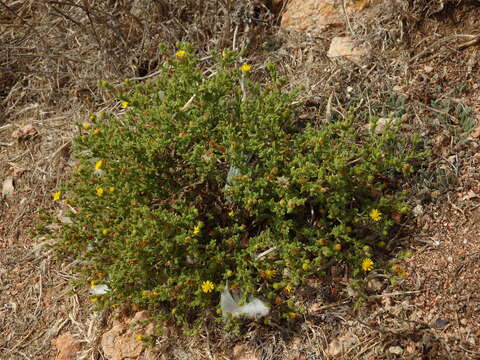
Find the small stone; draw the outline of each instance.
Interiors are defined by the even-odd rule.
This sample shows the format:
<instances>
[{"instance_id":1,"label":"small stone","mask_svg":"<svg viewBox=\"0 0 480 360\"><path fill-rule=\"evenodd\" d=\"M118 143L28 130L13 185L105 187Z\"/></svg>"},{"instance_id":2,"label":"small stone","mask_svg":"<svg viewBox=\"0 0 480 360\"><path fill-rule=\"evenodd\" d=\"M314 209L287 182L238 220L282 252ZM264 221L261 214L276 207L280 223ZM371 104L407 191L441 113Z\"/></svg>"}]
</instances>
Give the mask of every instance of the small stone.
<instances>
[{"instance_id":1,"label":"small stone","mask_svg":"<svg viewBox=\"0 0 480 360\"><path fill-rule=\"evenodd\" d=\"M351 297L357 297L358 295L358 291L354 290L351 286L347 286L347 295Z\"/></svg>"},{"instance_id":2,"label":"small stone","mask_svg":"<svg viewBox=\"0 0 480 360\"><path fill-rule=\"evenodd\" d=\"M371 279L369 279L367 283L367 286L369 290L375 292L381 292L379 291L383 290L384 284L379 280L375 278Z\"/></svg>"},{"instance_id":3,"label":"small stone","mask_svg":"<svg viewBox=\"0 0 480 360\"><path fill-rule=\"evenodd\" d=\"M403 349L399 346L392 346L389 348L389 352L396 355L402 355L403 353Z\"/></svg>"},{"instance_id":4,"label":"small stone","mask_svg":"<svg viewBox=\"0 0 480 360\"><path fill-rule=\"evenodd\" d=\"M396 121L394 119L390 118L379 118L376 123L376 125L374 129L374 133L376 134L380 134L384 132L388 126L394 125ZM372 127L370 127L370 132L372 132Z\"/></svg>"},{"instance_id":5,"label":"small stone","mask_svg":"<svg viewBox=\"0 0 480 360\"><path fill-rule=\"evenodd\" d=\"M437 319L434 324L434 327L437 329L441 329L445 328L449 321L445 319Z\"/></svg>"},{"instance_id":6,"label":"small stone","mask_svg":"<svg viewBox=\"0 0 480 360\"><path fill-rule=\"evenodd\" d=\"M3 181L2 190L2 195L7 196L11 196L14 192L15 191L13 179L12 177L8 177Z\"/></svg>"},{"instance_id":7,"label":"small stone","mask_svg":"<svg viewBox=\"0 0 480 360\"><path fill-rule=\"evenodd\" d=\"M425 72L428 73L432 72L433 71L433 67L427 65L427 66L424 67Z\"/></svg>"},{"instance_id":8,"label":"small stone","mask_svg":"<svg viewBox=\"0 0 480 360\"><path fill-rule=\"evenodd\" d=\"M463 318L460 320L460 324L464 326L466 326L468 323L467 319Z\"/></svg>"},{"instance_id":9,"label":"small stone","mask_svg":"<svg viewBox=\"0 0 480 360\"><path fill-rule=\"evenodd\" d=\"M419 205L416 205L412 211L414 215L415 216L417 217L422 215L424 214L424 210L422 205L418 204Z\"/></svg>"}]
</instances>

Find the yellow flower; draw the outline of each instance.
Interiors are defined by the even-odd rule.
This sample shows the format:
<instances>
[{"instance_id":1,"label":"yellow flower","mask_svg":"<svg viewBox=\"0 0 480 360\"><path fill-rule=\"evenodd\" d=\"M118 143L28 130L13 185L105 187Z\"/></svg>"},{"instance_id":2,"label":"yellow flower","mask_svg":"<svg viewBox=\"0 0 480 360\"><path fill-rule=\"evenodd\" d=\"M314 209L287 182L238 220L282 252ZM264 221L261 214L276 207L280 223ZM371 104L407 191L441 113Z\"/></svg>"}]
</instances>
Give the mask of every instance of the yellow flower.
<instances>
[{"instance_id":1,"label":"yellow flower","mask_svg":"<svg viewBox=\"0 0 480 360\"><path fill-rule=\"evenodd\" d=\"M247 64L243 64L240 68L241 71L245 73L248 73L251 69L251 65Z\"/></svg>"},{"instance_id":2,"label":"yellow flower","mask_svg":"<svg viewBox=\"0 0 480 360\"><path fill-rule=\"evenodd\" d=\"M177 58L182 59L186 57L187 56L187 52L184 50L181 50L177 51L175 55L176 55Z\"/></svg>"},{"instance_id":3,"label":"yellow flower","mask_svg":"<svg viewBox=\"0 0 480 360\"><path fill-rule=\"evenodd\" d=\"M103 229L102 232L103 235L107 235L108 234L108 230L107 229Z\"/></svg>"},{"instance_id":4,"label":"yellow flower","mask_svg":"<svg viewBox=\"0 0 480 360\"><path fill-rule=\"evenodd\" d=\"M84 130L89 130L91 128L91 124L89 123L84 123L83 122L82 127Z\"/></svg>"},{"instance_id":5,"label":"yellow flower","mask_svg":"<svg viewBox=\"0 0 480 360\"><path fill-rule=\"evenodd\" d=\"M95 168L96 170L100 170L102 168L103 164L103 160L100 160L95 163Z\"/></svg>"},{"instance_id":6,"label":"yellow flower","mask_svg":"<svg viewBox=\"0 0 480 360\"><path fill-rule=\"evenodd\" d=\"M56 201L60 200L61 196L61 193L59 192L55 192L53 195L53 200Z\"/></svg>"},{"instance_id":7,"label":"yellow flower","mask_svg":"<svg viewBox=\"0 0 480 360\"><path fill-rule=\"evenodd\" d=\"M372 209L369 215L370 215L371 219L376 222L381 220L381 212L377 209Z\"/></svg>"},{"instance_id":8,"label":"yellow flower","mask_svg":"<svg viewBox=\"0 0 480 360\"><path fill-rule=\"evenodd\" d=\"M94 129L92 132L93 135L96 135L100 133L102 131L99 129Z\"/></svg>"},{"instance_id":9,"label":"yellow flower","mask_svg":"<svg viewBox=\"0 0 480 360\"><path fill-rule=\"evenodd\" d=\"M284 289L287 293L291 293L291 292L293 289L291 285L286 285L284 288Z\"/></svg>"},{"instance_id":10,"label":"yellow flower","mask_svg":"<svg viewBox=\"0 0 480 360\"><path fill-rule=\"evenodd\" d=\"M231 217L235 216L235 212L233 210L229 212L228 215L230 217Z\"/></svg>"},{"instance_id":11,"label":"yellow flower","mask_svg":"<svg viewBox=\"0 0 480 360\"><path fill-rule=\"evenodd\" d=\"M202 291L205 293L209 293L213 291L215 286L212 282L207 280L208 281L204 281L201 285Z\"/></svg>"},{"instance_id":12,"label":"yellow flower","mask_svg":"<svg viewBox=\"0 0 480 360\"><path fill-rule=\"evenodd\" d=\"M95 286L95 281L93 280L91 280L90 285L91 288L93 289Z\"/></svg>"},{"instance_id":13,"label":"yellow flower","mask_svg":"<svg viewBox=\"0 0 480 360\"><path fill-rule=\"evenodd\" d=\"M391 270L396 273L396 275L400 277L400 278L404 278L408 276L408 274L400 265L396 264L394 264L393 266L392 264Z\"/></svg>"},{"instance_id":14,"label":"yellow flower","mask_svg":"<svg viewBox=\"0 0 480 360\"><path fill-rule=\"evenodd\" d=\"M92 121L96 120L96 115L95 114L91 114L89 117L89 120Z\"/></svg>"},{"instance_id":15,"label":"yellow flower","mask_svg":"<svg viewBox=\"0 0 480 360\"><path fill-rule=\"evenodd\" d=\"M264 277L268 279L271 279L275 277L277 273L276 271L277 270L272 269L264 271Z\"/></svg>"},{"instance_id":16,"label":"yellow flower","mask_svg":"<svg viewBox=\"0 0 480 360\"><path fill-rule=\"evenodd\" d=\"M101 188L97 188L96 191L96 192L98 196L102 196L104 192L104 189L100 187Z\"/></svg>"},{"instance_id":17,"label":"yellow flower","mask_svg":"<svg viewBox=\"0 0 480 360\"><path fill-rule=\"evenodd\" d=\"M302 264L302 268L304 271L308 271L310 269L310 265L308 263L304 263Z\"/></svg>"},{"instance_id":18,"label":"yellow flower","mask_svg":"<svg viewBox=\"0 0 480 360\"><path fill-rule=\"evenodd\" d=\"M98 298L94 297L93 296L90 300L92 301L90 302L97 302L98 300Z\"/></svg>"},{"instance_id":19,"label":"yellow flower","mask_svg":"<svg viewBox=\"0 0 480 360\"><path fill-rule=\"evenodd\" d=\"M397 271L397 275L401 278L404 278L408 276L408 273L402 268Z\"/></svg>"},{"instance_id":20,"label":"yellow flower","mask_svg":"<svg viewBox=\"0 0 480 360\"><path fill-rule=\"evenodd\" d=\"M362 266L363 271L367 272L372 270L374 265L374 262L369 258L365 258L362 262L361 268Z\"/></svg>"},{"instance_id":21,"label":"yellow flower","mask_svg":"<svg viewBox=\"0 0 480 360\"><path fill-rule=\"evenodd\" d=\"M342 249L342 248L341 244L338 244L338 243L334 245L334 249L337 251L341 251Z\"/></svg>"},{"instance_id":22,"label":"yellow flower","mask_svg":"<svg viewBox=\"0 0 480 360\"><path fill-rule=\"evenodd\" d=\"M193 234L195 235L200 233L200 226L198 225L196 226L195 226L193 230Z\"/></svg>"},{"instance_id":23,"label":"yellow flower","mask_svg":"<svg viewBox=\"0 0 480 360\"><path fill-rule=\"evenodd\" d=\"M116 187L113 186L109 187L109 191L112 192L116 191L115 190L115 188Z\"/></svg>"},{"instance_id":24,"label":"yellow flower","mask_svg":"<svg viewBox=\"0 0 480 360\"><path fill-rule=\"evenodd\" d=\"M143 339L142 335L136 335L135 338L137 341L141 341Z\"/></svg>"},{"instance_id":25,"label":"yellow flower","mask_svg":"<svg viewBox=\"0 0 480 360\"><path fill-rule=\"evenodd\" d=\"M122 103L121 101L121 107L125 109L126 108L128 107L129 103L127 101L123 101Z\"/></svg>"}]
</instances>

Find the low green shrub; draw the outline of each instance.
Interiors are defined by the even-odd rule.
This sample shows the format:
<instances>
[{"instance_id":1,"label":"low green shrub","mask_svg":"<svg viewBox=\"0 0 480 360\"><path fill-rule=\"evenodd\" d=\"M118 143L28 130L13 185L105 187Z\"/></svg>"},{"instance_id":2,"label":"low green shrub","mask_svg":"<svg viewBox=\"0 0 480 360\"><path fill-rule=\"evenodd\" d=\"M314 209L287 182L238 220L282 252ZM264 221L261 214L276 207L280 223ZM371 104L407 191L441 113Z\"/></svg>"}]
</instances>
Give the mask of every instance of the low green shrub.
<instances>
[{"instance_id":1,"label":"low green shrub","mask_svg":"<svg viewBox=\"0 0 480 360\"><path fill-rule=\"evenodd\" d=\"M56 235L60 240L56 248L62 255L72 255L81 261L84 281L107 285L109 290L95 299L104 305L132 304L184 325L199 325L218 306L221 291L227 286L242 295L245 302L251 295L264 299L274 316L295 317L295 290L308 278L324 276L329 264L336 260L350 263L356 276L375 268L374 250L387 242L392 228L407 210L404 200L405 192L400 191L401 180L412 172L411 161L419 156L415 151L415 141L402 139L389 128L379 134L363 134L354 124L354 115L323 125L304 123L295 116L296 93L285 92L273 66L268 66L270 80L264 85L251 81L249 65L239 66L237 53L225 51L213 68L204 71L187 45L161 67L161 74L157 80L142 84L124 83L120 91L105 83L118 97L126 111L120 115L103 115L81 125L83 134L75 140L75 154L80 159L77 171L55 199L69 203L71 222L61 222Z\"/></svg>"}]
</instances>

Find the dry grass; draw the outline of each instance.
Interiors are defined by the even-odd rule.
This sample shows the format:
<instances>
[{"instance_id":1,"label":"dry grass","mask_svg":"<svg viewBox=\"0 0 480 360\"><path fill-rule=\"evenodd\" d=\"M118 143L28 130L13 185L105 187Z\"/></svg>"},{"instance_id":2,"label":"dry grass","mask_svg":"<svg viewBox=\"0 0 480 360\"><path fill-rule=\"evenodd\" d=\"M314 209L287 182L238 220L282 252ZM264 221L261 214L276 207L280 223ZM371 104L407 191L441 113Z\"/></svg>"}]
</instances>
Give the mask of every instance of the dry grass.
<instances>
[{"instance_id":1,"label":"dry grass","mask_svg":"<svg viewBox=\"0 0 480 360\"><path fill-rule=\"evenodd\" d=\"M436 123L434 118L443 115L431 107L431 100L461 98L472 106L479 69L471 65L480 58L475 50L479 35L474 23L480 15L475 1L377 0L364 12L350 19L351 28L333 29L319 36L287 33L276 28L277 18L270 14L270 1L255 1L250 8L232 0L96 1L0 0L0 175L13 178L15 193L4 198L0 205L0 287L3 295L0 300L0 357L7 359L43 359L56 358L50 341L65 331L71 332L83 346L78 359L100 359L99 338L112 320L108 312L92 312L86 301L86 291L71 285L73 263L67 259L60 261L42 247L42 239L32 239L28 232L36 216L51 209L51 194L58 185L67 179L73 164L70 154L71 139L77 132L75 125L92 113L117 111L118 103L98 86L99 79L117 83L126 78L141 78L153 73L162 58L157 46L164 42L172 52L177 41L190 41L202 56L225 47L246 48L257 75L261 78L266 61L276 62L291 87L304 86L303 120L322 123L332 113L344 117L351 105L358 114L384 116L399 109L391 94L405 98L405 132L422 132L429 140L443 133L450 140L458 129L454 112L448 114L449 124ZM386 288L382 296L369 298L366 307L358 310L351 306L354 300L346 292L347 279L338 269L332 272L333 283L314 283L303 304L313 310L301 321L284 328L274 325L270 330L252 322L240 335L224 334L219 326L212 325L198 336L189 338L173 333L158 340L158 347L172 359L230 359L234 344L244 344L262 359L327 359L334 339L352 340L352 344L343 355L345 359L395 359L389 349L399 345L412 358L475 358L478 354L474 345L455 341L456 333L439 332L430 322L412 316L423 312L411 285L405 283L396 288ZM372 55L362 64L330 60L325 56L332 36L352 34L355 39L372 47ZM468 216L476 208L456 202L451 188L446 187L430 208L429 213L445 211L453 202ZM472 153L451 141L439 151L435 162L464 150L464 158ZM20 141L13 139L10 134L29 123L38 131L36 137ZM478 185L479 180L472 172L462 177L459 187L468 189ZM470 92L448 93L456 84L469 85ZM436 70L426 76L424 66L432 66ZM419 269L428 261L419 259ZM429 191L439 190L430 183ZM385 296L396 290L400 295ZM456 22L448 18L453 12Z\"/></svg>"}]
</instances>

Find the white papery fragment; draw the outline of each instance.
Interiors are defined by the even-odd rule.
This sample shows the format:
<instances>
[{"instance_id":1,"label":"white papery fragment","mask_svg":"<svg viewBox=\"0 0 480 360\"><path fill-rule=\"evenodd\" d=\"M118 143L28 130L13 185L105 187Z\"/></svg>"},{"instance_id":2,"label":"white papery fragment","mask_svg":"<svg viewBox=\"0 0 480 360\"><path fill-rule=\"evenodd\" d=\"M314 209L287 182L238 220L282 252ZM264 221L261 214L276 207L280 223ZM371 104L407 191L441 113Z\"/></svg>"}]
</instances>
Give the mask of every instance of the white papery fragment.
<instances>
[{"instance_id":1,"label":"white papery fragment","mask_svg":"<svg viewBox=\"0 0 480 360\"><path fill-rule=\"evenodd\" d=\"M234 317L242 317L257 319L265 316L269 313L270 309L264 302L257 298L253 297L250 301L243 305L239 305L238 302L239 298L235 297L235 299L229 291L227 286L222 293L220 301L220 306L222 311L222 315L225 317L230 313Z\"/></svg>"},{"instance_id":2,"label":"white papery fragment","mask_svg":"<svg viewBox=\"0 0 480 360\"><path fill-rule=\"evenodd\" d=\"M99 284L101 285L95 285L92 287L91 288L91 293L94 295L102 295L106 294L110 290L108 286L103 284Z\"/></svg>"}]
</instances>

